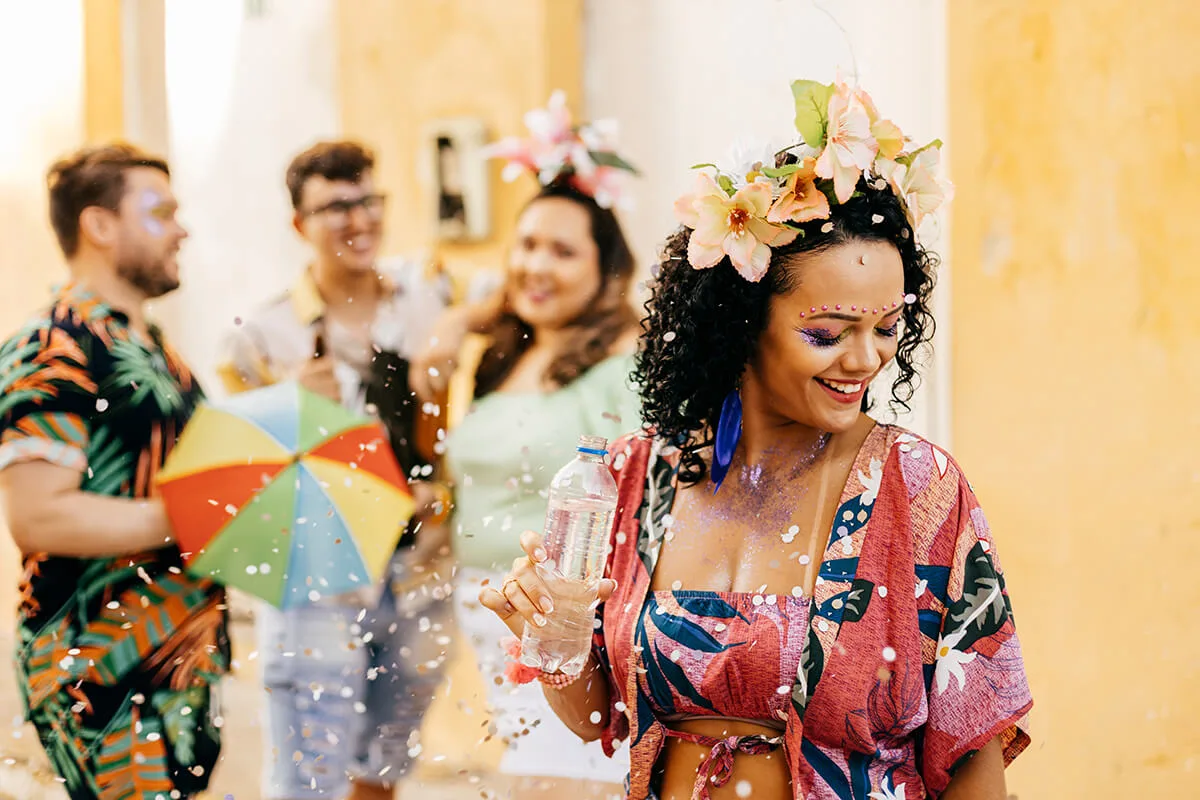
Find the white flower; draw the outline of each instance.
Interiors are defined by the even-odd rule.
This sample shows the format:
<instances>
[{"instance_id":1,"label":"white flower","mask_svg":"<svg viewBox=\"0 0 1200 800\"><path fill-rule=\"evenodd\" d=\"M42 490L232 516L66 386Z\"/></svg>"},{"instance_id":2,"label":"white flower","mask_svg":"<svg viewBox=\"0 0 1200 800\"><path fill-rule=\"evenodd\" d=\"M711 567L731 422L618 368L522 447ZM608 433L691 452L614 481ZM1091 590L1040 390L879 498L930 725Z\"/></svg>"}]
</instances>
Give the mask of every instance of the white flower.
<instances>
[{"instance_id":1,"label":"white flower","mask_svg":"<svg viewBox=\"0 0 1200 800\"><path fill-rule=\"evenodd\" d=\"M859 470L859 477L864 487L864 491L861 496L860 501L863 506L871 506L876 500L881 483L882 477L882 462L876 458L872 458L869 467L869 474L865 474Z\"/></svg>"},{"instance_id":2,"label":"white flower","mask_svg":"<svg viewBox=\"0 0 1200 800\"><path fill-rule=\"evenodd\" d=\"M619 137L619 125L616 119L603 119L593 121L589 124L583 126L578 130L579 137L588 149L594 152L608 152L616 150Z\"/></svg>"},{"instance_id":3,"label":"white flower","mask_svg":"<svg viewBox=\"0 0 1200 800\"><path fill-rule=\"evenodd\" d=\"M902 783L898 786L892 788L890 777L884 779L879 792L873 792L868 796L874 800L906 800L906 783Z\"/></svg>"},{"instance_id":4,"label":"white flower","mask_svg":"<svg viewBox=\"0 0 1200 800\"><path fill-rule=\"evenodd\" d=\"M546 107L530 110L524 116L525 124L534 137L545 142L556 142L561 141L569 137L571 122L570 113L566 105L566 94L561 90L556 90L552 94Z\"/></svg>"},{"instance_id":5,"label":"white flower","mask_svg":"<svg viewBox=\"0 0 1200 800\"><path fill-rule=\"evenodd\" d=\"M957 680L959 690L964 689L966 678L963 665L975 660L977 653L969 653L956 649L959 642L963 639L965 632L960 630L947 636L940 637L937 645L935 667L935 680L939 694L944 693L948 687L950 678L952 674Z\"/></svg>"},{"instance_id":6,"label":"white flower","mask_svg":"<svg viewBox=\"0 0 1200 800\"><path fill-rule=\"evenodd\" d=\"M736 190L758 180L772 180L761 174L762 168L773 168L775 164L775 156L784 146L777 142L753 137L741 137L732 143L726 156L717 166L719 171L729 176Z\"/></svg>"}]
</instances>

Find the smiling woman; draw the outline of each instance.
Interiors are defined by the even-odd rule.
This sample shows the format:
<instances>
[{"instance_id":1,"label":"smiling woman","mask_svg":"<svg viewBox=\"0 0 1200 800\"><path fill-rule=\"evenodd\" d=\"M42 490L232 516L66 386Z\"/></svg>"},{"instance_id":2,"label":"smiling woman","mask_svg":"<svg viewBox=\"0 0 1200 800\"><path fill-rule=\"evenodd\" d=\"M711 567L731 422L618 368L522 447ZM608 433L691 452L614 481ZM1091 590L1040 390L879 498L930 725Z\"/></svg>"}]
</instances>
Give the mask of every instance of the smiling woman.
<instances>
[{"instance_id":1,"label":"smiling woman","mask_svg":"<svg viewBox=\"0 0 1200 800\"><path fill-rule=\"evenodd\" d=\"M520 799L612 796L625 772L624 764L608 760L597 743L585 744L544 710L545 700L536 685L511 686L503 679L505 627L475 601L482 585L498 585L504 570L520 555L519 536L524 529L543 527L546 491L555 472L571 458L580 434L612 439L640 427L637 395L628 384L636 335L636 315L626 298L635 265L619 222L607 203L615 189L610 168L597 166L592 160L620 161L613 153L587 153L557 96L548 109L531 113L532 140L504 142L497 150L527 168L526 154L538 150L541 188L520 213L506 268L501 311L488 326L489 345L475 372L475 402L447 439L447 466L455 482L454 547L459 563L455 593L460 629L468 635L485 678L494 725L507 746L499 771L519 777L516 795Z\"/></svg>"},{"instance_id":2,"label":"smiling woman","mask_svg":"<svg viewBox=\"0 0 1200 800\"><path fill-rule=\"evenodd\" d=\"M885 397L905 410L919 380L917 369L936 325L930 311L938 256L919 245L899 200L889 187L881 190L863 180L858 187L859 195L837 209L833 219L815 219L802 224L803 236L772 250L772 261L779 266L752 283L732 269L694 269L688 261L691 232L684 227L666 242L639 364L639 382L650 389L644 393L646 419L665 435L686 433L692 436L682 455L685 482L703 480L709 467L700 453L714 444L714 430L704 422L719 419L726 397L742 382L748 364L757 359L790 366L779 374L767 376L777 391L783 381L795 381L794 403L806 403L805 410L792 409L810 423L825 421L838 408L809 403L821 380L860 385L852 413L871 407L870 379L894 359L898 375ZM849 349L852 357L848 365L838 358ZM800 365L811 374L800 376Z\"/></svg>"},{"instance_id":3,"label":"smiling woman","mask_svg":"<svg viewBox=\"0 0 1200 800\"><path fill-rule=\"evenodd\" d=\"M916 363L934 328L928 309L937 259L916 240L921 220L947 193L936 175L938 143L905 153L908 141L857 86L793 83L800 142L753 164L701 175L694 190L674 206L682 226L665 245L653 286L635 373L649 430L612 447L619 498L605 577L611 579L598 617L588 684L551 684L550 707L581 737L601 740L609 753L621 739L630 739L629 799L656 800L868 800L1004 797L1004 765L1026 748L1025 717L1032 705L1003 576L987 522L963 472L946 452L910 432L869 418L872 384L892 361L898 366L889 401L904 407L916 382ZM537 534L521 540L526 553L500 585L520 590L485 591L480 598L515 632L532 619L528 610L558 600L540 576L545 555Z\"/></svg>"}]
</instances>

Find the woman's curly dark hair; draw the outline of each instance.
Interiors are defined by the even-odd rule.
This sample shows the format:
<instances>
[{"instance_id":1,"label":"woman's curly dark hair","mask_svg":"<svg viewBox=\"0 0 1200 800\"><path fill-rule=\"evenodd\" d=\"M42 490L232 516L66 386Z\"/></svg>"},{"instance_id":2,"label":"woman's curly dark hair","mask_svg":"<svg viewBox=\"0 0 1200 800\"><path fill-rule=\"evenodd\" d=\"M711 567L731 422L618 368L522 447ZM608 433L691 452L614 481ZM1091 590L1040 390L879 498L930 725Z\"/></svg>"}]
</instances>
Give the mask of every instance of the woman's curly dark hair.
<instances>
[{"instance_id":1,"label":"woman's curly dark hair","mask_svg":"<svg viewBox=\"0 0 1200 800\"><path fill-rule=\"evenodd\" d=\"M686 261L691 229L681 228L666 241L651 288L634 375L640 387L644 420L660 436L679 444L683 451L679 479L687 485L703 481L708 468L700 452L713 444L713 433L726 395L737 386L766 326L772 297L789 293L801 280L792 263L795 255L816 252L853 241L886 241L897 247L904 266L904 291L916 298L903 309L903 329L895 359L898 375L892 386L890 406L906 410L919 380L916 367L926 356L935 325L930 309L938 257L919 244L899 200L890 188L877 188L878 178L862 178L848 203L831 205L831 218L811 221L800 226L804 233L789 245L773 248L770 268L757 284L743 279L727 258L710 269L696 270Z\"/></svg>"}]
</instances>

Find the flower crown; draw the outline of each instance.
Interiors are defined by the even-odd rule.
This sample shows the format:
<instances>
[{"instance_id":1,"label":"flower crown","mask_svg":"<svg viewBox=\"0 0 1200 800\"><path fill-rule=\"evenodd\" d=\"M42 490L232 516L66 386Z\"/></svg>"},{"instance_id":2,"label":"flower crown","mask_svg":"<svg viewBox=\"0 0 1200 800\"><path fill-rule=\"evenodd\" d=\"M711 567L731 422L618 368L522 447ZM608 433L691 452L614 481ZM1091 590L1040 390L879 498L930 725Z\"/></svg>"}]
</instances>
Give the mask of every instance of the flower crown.
<instances>
[{"instance_id":1,"label":"flower crown","mask_svg":"<svg viewBox=\"0 0 1200 800\"><path fill-rule=\"evenodd\" d=\"M483 149L485 157L500 157L508 161L502 173L503 180L510 182L526 171L532 172L543 187L565 180L577 190L593 198L600 207L608 208L621 202L621 172L638 174L636 168L622 158L615 150L617 127L615 120L601 120L574 127L563 91L556 91L552 95L546 108L531 110L525 114L524 121L530 133L529 138L509 137Z\"/></svg>"},{"instance_id":2,"label":"flower crown","mask_svg":"<svg viewBox=\"0 0 1200 800\"><path fill-rule=\"evenodd\" d=\"M840 80L827 85L801 79L791 84L796 107L795 126L803 141L778 150L735 154L735 165L725 170L714 164L698 164L693 169L713 168L716 174L700 173L694 191L675 202L676 217L691 230L687 260L696 269L711 268L727 255L738 272L750 282L758 282L768 270L772 247L786 245L805 233L799 224L831 217L831 205L849 202L861 175L879 189L890 188L901 201L913 230L952 195L953 186L939 178L940 139L914 150L905 150L909 140L892 121L882 118L867 93ZM796 161L777 167L790 155Z\"/></svg>"}]
</instances>

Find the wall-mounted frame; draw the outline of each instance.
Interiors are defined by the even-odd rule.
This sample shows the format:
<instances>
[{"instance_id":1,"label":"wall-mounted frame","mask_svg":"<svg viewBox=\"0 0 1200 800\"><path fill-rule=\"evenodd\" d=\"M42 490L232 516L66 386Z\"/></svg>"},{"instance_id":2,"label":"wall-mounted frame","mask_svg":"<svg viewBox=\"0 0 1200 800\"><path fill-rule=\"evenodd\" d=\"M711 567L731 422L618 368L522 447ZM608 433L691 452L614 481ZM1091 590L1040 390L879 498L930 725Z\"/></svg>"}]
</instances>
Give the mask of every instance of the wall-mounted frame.
<instances>
[{"instance_id":1,"label":"wall-mounted frame","mask_svg":"<svg viewBox=\"0 0 1200 800\"><path fill-rule=\"evenodd\" d=\"M487 142L486 128L482 120L471 118L451 118L434 121L425 127L425 148L431 188L430 206L433 210L437 240L448 242L478 242L490 236L490 192L488 163L480 152Z\"/></svg>"}]
</instances>

